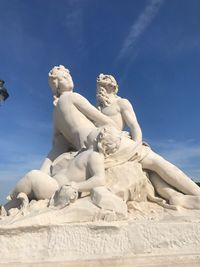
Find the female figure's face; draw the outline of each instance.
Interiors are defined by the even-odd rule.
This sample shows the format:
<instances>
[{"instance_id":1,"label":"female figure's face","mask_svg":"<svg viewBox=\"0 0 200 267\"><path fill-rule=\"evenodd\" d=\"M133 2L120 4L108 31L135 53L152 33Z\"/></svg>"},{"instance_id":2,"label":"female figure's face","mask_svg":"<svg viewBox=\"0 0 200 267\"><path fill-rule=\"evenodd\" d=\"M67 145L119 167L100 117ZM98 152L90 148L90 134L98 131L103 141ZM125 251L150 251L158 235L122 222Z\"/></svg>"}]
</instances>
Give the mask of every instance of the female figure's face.
<instances>
[{"instance_id":1,"label":"female figure's face","mask_svg":"<svg viewBox=\"0 0 200 267\"><path fill-rule=\"evenodd\" d=\"M73 81L71 75L66 73L65 72L64 76L62 72L57 72L57 73L56 77L50 77L49 80L49 84L52 89L54 95L58 96L58 97L64 92L68 92L73 91L73 87L74 87Z\"/></svg>"},{"instance_id":2,"label":"female figure's face","mask_svg":"<svg viewBox=\"0 0 200 267\"><path fill-rule=\"evenodd\" d=\"M115 85L113 85L113 84L108 82L107 85L106 83L104 88L106 89L106 90L108 94L111 94L115 92Z\"/></svg>"},{"instance_id":3,"label":"female figure's face","mask_svg":"<svg viewBox=\"0 0 200 267\"><path fill-rule=\"evenodd\" d=\"M65 76L58 77L58 90L60 94L61 94L66 91L68 92L72 91L74 86L72 78L70 74L66 74Z\"/></svg>"}]
</instances>

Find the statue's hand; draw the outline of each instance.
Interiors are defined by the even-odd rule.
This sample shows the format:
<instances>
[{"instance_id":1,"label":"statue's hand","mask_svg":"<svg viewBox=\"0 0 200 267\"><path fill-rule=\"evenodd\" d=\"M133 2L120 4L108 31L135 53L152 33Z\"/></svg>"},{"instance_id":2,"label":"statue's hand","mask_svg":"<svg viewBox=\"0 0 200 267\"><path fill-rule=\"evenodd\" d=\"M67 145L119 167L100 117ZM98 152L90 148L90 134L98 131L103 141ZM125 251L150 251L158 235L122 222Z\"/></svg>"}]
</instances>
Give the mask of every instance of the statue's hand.
<instances>
[{"instance_id":1,"label":"statue's hand","mask_svg":"<svg viewBox=\"0 0 200 267\"><path fill-rule=\"evenodd\" d=\"M52 196L49 203L49 207L52 207L63 208L71 203L75 202L78 197L78 190L71 185L63 185L60 189L56 191L54 195Z\"/></svg>"},{"instance_id":2,"label":"statue's hand","mask_svg":"<svg viewBox=\"0 0 200 267\"><path fill-rule=\"evenodd\" d=\"M72 203L76 201L78 197L78 191L75 185L76 184L72 182L71 184L67 185L65 185L66 189L66 193L68 196L71 203L72 201Z\"/></svg>"}]
</instances>

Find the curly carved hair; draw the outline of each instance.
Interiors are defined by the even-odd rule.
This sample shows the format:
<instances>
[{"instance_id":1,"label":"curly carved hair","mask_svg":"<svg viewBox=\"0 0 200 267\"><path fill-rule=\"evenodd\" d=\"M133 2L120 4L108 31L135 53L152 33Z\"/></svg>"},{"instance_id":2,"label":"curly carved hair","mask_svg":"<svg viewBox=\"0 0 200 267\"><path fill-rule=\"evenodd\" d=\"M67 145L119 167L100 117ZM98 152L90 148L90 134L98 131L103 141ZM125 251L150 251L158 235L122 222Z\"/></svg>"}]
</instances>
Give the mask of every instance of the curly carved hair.
<instances>
[{"instance_id":1,"label":"curly carved hair","mask_svg":"<svg viewBox=\"0 0 200 267\"><path fill-rule=\"evenodd\" d=\"M115 128L111 126L104 126L100 131L96 139L97 143L97 147L99 152L103 154L106 159L109 155L116 153L115 152L119 149L121 142L121 131L120 131Z\"/></svg>"},{"instance_id":2,"label":"curly carved hair","mask_svg":"<svg viewBox=\"0 0 200 267\"><path fill-rule=\"evenodd\" d=\"M57 95L58 91L58 87L56 90L53 85L53 80L54 80L58 79L62 77L63 79L63 77L67 79L70 75L70 71L63 66L64 65L58 65L60 66L56 66L51 69L48 74L48 80L49 84L52 89L54 95Z\"/></svg>"},{"instance_id":3,"label":"curly carved hair","mask_svg":"<svg viewBox=\"0 0 200 267\"><path fill-rule=\"evenodd\" d=\"M110 104L109 96L106 89L107 86L112 86L113 88L113 94L115 94L116 95L118 91L118 85L115 79L112 75L108 75L100 74L97 78L97 91L96 93L97 107L100 109L105 106L109 106Z\"/></svg>"},{"instance_id":4,"label":"curly carved hair","mask_svg":"<svg viewBox=\"0 0 200 267\"><path fill-rule=\"evenodd\" d=\"M58 74L62 73L62 77L66 77L67 78L70 73L71 72L62 65L58 65L60 66L55 66L50 70L48 76L50 80L51 78L54 79L58 77L59 76L61 76L57 74L60 73Z\"/></svg>"}]
</instances>

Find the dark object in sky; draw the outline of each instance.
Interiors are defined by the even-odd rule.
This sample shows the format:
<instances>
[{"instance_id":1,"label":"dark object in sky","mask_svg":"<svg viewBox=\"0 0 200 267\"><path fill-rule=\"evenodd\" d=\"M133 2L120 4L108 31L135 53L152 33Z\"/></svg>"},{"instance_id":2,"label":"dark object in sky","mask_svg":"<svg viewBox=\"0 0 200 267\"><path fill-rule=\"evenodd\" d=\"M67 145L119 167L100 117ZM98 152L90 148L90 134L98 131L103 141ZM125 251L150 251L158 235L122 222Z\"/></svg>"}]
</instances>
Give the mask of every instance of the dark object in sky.
<instances>
[{"instance_id":1,"label":"dark object in sky","mask_svg":"<svg viewBox=\"0 0 200 267\"><path fill-rule=\"evenodd\" d=\"M9 95L6 88L4 87L4 83L6 83L2 80L0 80L0 102L3 101L5 101L9 96Z\"/></svg>"}]
</instances>

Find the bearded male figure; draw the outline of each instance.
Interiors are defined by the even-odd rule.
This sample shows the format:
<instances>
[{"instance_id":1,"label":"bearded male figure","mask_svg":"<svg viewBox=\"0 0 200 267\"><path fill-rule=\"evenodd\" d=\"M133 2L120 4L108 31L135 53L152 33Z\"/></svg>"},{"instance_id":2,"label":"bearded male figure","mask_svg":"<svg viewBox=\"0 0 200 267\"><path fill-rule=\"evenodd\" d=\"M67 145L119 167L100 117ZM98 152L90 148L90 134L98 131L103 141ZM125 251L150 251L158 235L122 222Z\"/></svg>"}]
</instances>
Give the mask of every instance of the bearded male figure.
<instances>
[{"instance_id":1,"label":"bearded male figure","mask_svg":"<svg viewBox=\"0 0 200 267\"><path fill-rule=\"evenodd\" d=\"M123 130L125 126L129 126L131 137L134 141L138 143L138 156L137 160L141 163L143 169L147 169L151 175L153 185L160 195L173 202L173 197L176 198L175 204L179 203L179 193L174 188L187 195L196 196L194 200L199 202L200 188L185 174L179 169L175 166L154 152L149 147L142 144L142 132L136 117L135 113L131 104L128 100L122 98L117 95L118 89L118 84L113 76L109 75L100 74L97 80L97 106L100 111L104 114L109 117L114 121L117 126L118 130ZM180 197L183 197L182 193Z\"/></svg>"}]
</instances>

